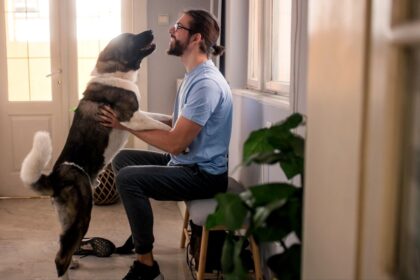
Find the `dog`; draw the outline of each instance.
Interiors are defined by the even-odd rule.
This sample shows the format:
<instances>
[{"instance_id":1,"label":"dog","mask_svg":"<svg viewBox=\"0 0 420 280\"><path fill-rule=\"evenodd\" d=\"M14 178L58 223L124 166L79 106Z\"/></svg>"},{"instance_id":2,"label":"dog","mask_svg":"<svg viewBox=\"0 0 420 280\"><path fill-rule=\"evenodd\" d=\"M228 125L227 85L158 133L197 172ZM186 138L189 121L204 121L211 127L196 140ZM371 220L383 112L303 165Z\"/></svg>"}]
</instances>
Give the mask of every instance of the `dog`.
<instances>
[{"instance_id":1,"label":"dog","mask_svg":"<svg viewBox=\"0 0 420 280\"><path fill-rule=\"evenodd\" d=\"M106 105L113 109L122 125L137 130L157 129L170 130L169 126L162 122L171 120L170 116L161 114L144 112L139 110L140 95L136 84L137 76L141 61L155 50L156 46L153 42L154 35L150 30L138 34L124 33L111 40L107 46L101 51L91 78L75 111L74 118L65 145L50 174L42 174L52 155L52 146L50 137L48 132L37 132L34 137L32 149L23 161L20 176L24 184L40 194L51 196L58 215L62 230L59 239L59 250L56 255L55 261L58 277L65 275L71 262L73 255L87 231L90 223L92 204L92 187L98 174L112 159L115 155L126 143L129 133L124 130L114 129L100 125L98 119L99 110L102 106Z\"/></svg>"}]
</instances>

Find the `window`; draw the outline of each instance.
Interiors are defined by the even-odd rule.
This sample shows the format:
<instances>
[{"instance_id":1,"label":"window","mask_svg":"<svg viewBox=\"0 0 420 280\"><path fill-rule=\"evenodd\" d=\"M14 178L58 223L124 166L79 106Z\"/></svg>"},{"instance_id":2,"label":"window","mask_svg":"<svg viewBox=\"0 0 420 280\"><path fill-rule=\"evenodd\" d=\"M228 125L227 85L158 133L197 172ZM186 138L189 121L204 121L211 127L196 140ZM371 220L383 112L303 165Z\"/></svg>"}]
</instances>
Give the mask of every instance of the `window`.
<instances>
[{"instance_id":1,"label":"window","mask_svg":"<svg viewBox=\"0 0 420 280\"><path fill-rule=\"evenodd\" d=\"M48 0L9 0L4 2L5 6L4 10L6 22L6 41L7 63L8 85L8 100L12 102L21 101L52 101L52 95L51 83L49 77L51 70L50 37L49 4Z\"/></svg>"},{"instance_id":2,"label":"window","mask_svg":"<svg viewBox=\"0 0 420 280\"><path fill-rule=\"evenodd\" d=\"M296 46L292 44L292 29L295 30L292 25L293 21L292 14L292 0L268 0L266 1L252 0L249 3L249 31L248 54L248 75L247 84L249 88L288 96L290 92L292 49Z\"/></svg>"}]
</instances>

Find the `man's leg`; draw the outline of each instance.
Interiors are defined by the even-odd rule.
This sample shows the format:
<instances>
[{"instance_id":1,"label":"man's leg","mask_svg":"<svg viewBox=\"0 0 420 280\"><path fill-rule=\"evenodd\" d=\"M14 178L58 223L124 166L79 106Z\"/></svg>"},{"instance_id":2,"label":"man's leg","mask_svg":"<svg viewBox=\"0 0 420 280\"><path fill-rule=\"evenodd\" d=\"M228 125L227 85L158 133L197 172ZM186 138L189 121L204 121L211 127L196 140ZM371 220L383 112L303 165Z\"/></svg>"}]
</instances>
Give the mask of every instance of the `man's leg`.
<instances>
[{"instance_id":1,"label":"man's leg","mask_svg":"<svg viewBox=\"0 0 420 280\"><path fill-rule=\"evenodd\" d=\"M213 175L199 171L197 167L174 166L128 166L119 170L117 178L117 187L124 205L128 218L133 236L136 253L140 255L146 255L152 251L154 239L153 234L153 215L149 200L151 198L158 200L168 200L177 201L208 198L214 196L216 193L225 191L227 186L227 175Z\"/></svg>"},{"instance_id":2,"label":"man's leg","mask_svg":"<svg viewBox=\"0 0 420 280\"><path fill-rule=\"evenodd\" d=\"M141 150L124 149L117 154L112 161L112 167L115 174L118 174L119 170L124 167L134 165L156 165L165 166L169 162L170 158L169 154L160 153L156 152Z\"/></svg>"},{"instance_id":3,"label":"man's leg","mask_svg":"<svg viewBox=\"0 0 420 280\"><path fill-rule=\"evenodd\" d=\"M169 162L170 158L169 154L160 153L156 152L141 150L127 149L123 149L116 155L112 161L112 167L115 175L117 175L120 169L127 166L136 165L155 165L164 166ZM132 254L134 248L131 233L124 244L120 247L116 247L116 253L121 254Z\"/></svg>"}]
</instances>

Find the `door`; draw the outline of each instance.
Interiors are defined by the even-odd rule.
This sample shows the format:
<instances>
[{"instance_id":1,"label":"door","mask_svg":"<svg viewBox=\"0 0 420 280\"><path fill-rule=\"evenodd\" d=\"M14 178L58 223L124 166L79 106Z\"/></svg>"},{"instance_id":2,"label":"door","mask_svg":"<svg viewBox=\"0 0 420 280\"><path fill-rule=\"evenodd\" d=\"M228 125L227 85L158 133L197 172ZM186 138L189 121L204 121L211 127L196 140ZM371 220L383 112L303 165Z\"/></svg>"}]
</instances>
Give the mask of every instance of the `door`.
<instances>
[{"instance_id":1,"label":"door","mask_svg":"<svg viewBox=\"0 0 420 280\"><path fill-rule=\"evenodd\" d=\"M56 24L56 19L51 15L58 14L53 10L57 7L51 6L48 0L27 1L11 0L1 0L1 16L0 27L1 58L0 71L0 132L0 196L26 196L34 194L23 187L19 177L19 173L21 162L30 149L34 133L39 130L49 131L54 145L54 157L57 156L58 149L62 144L68 127L63 115L62 71L59 61L60 56Z\"/></svg>"},{"instance_id":2,"label":"door","mask_svg":"<svg viewBox=\"0 0 420 280\"><path fill-rule=\"evenodd\" d=\"M37 0L0 0L0 62L0 66L0 196L21 197L38 195L22 186L19 176L20 168L22 161L31 148L34 133L41 130L48 131L52 137L53 151L52 159L48 167L50 168L60 153L66 139L73 113L72 108L76 107L96 62L96 57L109 40L124 30L131 31L129 21L133 18L129 11L133 9L131 1L97 0L85 1L81 0L63 1Z\"/></svg>"},{"instance_id":3,"label":"door","mask_svg":"<svg viewBox=\"0 0 420 280\"><path fill-rule=\"evenodd\" d=\"M369 54L368 95L366 109L365 156L362 199L363 203L361 212L363 217L361 225L360 242L359 279L419 279L420 271L420 163L419 119L420 113L420 88L419 84L420 66L420 23L420 5L418 0L406 0L392 1L374 0L371 9L371 29Z\"/></svg>"}]
</instances>

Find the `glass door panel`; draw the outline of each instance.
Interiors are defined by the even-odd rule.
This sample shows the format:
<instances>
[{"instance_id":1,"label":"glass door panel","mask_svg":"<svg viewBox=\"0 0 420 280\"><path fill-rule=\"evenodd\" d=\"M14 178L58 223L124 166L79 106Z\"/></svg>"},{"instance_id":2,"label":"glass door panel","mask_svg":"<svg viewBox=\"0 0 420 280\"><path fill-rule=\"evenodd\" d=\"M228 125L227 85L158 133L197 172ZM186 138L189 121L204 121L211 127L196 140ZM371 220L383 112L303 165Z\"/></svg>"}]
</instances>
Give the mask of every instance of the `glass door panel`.
<instances>
[{"instance_id":1,"label":"glass door panel","mask_svg":"<svg viewBox=\"0 0 420 280\"><path fill-rule=\"evenodd\" d=\"M5 4L6 41L7 63L8 87L8 101L52 101L52 92L50 76L51 70L51 66L50 39L49 0L8 0L4 2Z\"/></svg>"},{"instance_id":2,"label":"glass door panel","mask_svg":"<svg viewBox=\"0 0 420 280\"><path fill-rule=\"evenodd\" d=\"M87 83L90 79L90 75L95 66L97 58L100 52L112 38L120 34L122 29L121 10L121 1L109 0L92 0L88 1L80 0L76 0L76 14L77 36L77 52L78 74L78 93L79 99L83 97L83 93Z\"/></svg>"}]
</instances>

